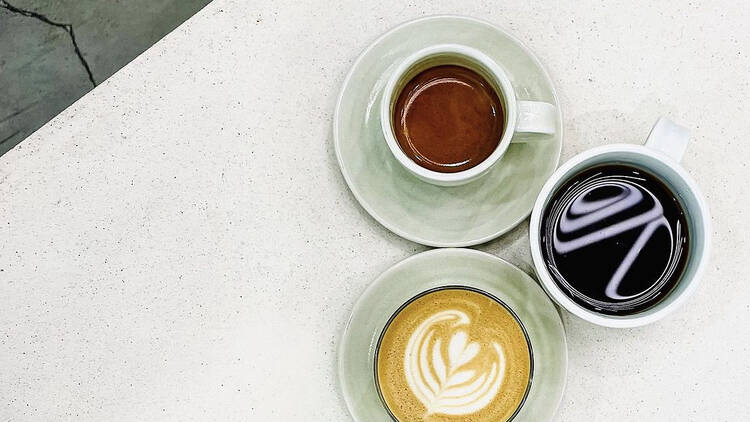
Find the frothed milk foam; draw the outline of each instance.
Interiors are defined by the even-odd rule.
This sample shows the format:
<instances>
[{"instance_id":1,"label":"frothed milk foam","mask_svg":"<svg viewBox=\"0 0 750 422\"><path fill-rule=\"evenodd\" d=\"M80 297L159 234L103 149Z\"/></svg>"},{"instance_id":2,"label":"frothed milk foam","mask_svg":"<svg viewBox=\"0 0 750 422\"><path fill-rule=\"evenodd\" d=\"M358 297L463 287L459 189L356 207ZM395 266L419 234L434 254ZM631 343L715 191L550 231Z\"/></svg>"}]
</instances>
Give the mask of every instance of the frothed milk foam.
<instances>
[{"instance_id":1,"label":"frothed milk foam","mask_svg":"<svg viewBox=\"0 0 750 422\"><path fill-rule=\"evenodd\" d=\"M422 294L409 302L393 317L381 336L376 357L376 375L379 391L388 410L400 422L420 421L425 422L450 421L505 421L513 416L525 397L531 375L531 354L525 333L516 318L499 302L488 295L468 288L450 287Z\"/></svg>"}]
</instances>

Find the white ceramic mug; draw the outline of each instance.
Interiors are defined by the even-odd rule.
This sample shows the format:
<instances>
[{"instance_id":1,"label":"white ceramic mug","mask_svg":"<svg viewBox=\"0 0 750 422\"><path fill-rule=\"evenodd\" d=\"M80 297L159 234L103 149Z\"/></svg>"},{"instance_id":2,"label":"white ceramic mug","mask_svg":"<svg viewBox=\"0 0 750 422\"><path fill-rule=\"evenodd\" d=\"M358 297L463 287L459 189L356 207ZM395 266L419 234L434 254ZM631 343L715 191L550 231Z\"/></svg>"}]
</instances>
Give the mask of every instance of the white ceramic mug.
<instances>
[{"instance_id":1,"label":"white ceramic mug","mask_svg":"<svg viewBox=\"0 0 750 422\"><path fill-rule=\"evenodd\" d=\"M500 65L483 53L475 49L457 44L441 44L428 47L418 51L409 56L398 65L389 78L384 89L380 112L381 126L386 143L397 160L409 171L424 181L441 186L455 186L467 183L485 174L504 154L511 142L514 134L520 132L554 134L556 123L556 109L552 104L536 101L524 101L518 100L510 80ZM401 149L395 135L392 119L395 104L402 89L413 77L426 69L442 65L459 65L475 71L485 78L493 87L501 100L505 114L505 126L496 149L482 162L471 168L456 173L444 173L430 170L419 165L409 158Z\"/></svg>"},{"instance_id":2,"label":"white ceramic mug","mask_svg":"<svg viewBox=\"0 0 750 422\"><path fill-rule=\"evenodd\" d=\"M644 145L618 144L601 146L584 152L572 158L558 169L542 188L533 209L530 222L530 244L535 271L542 286L550 297L568 311L585 320L598 325L621 328L645 325L662 318L679 307L696 288L701 274L707 264L710 245L710 220L708 208L695 182L679 164L689 140L689 130L662 117L655 124ZM572 177L593 166L612 163L630 164L648 171L667 185L681 203L687 220L689 236L688 258L683 272L676 285L667 296L651 308L629 315L607 315L587 309L574 302L557 284L550 274L542 252L541 238L543 213L551 198L559 187Z\"/></svg>"}]
</instances>

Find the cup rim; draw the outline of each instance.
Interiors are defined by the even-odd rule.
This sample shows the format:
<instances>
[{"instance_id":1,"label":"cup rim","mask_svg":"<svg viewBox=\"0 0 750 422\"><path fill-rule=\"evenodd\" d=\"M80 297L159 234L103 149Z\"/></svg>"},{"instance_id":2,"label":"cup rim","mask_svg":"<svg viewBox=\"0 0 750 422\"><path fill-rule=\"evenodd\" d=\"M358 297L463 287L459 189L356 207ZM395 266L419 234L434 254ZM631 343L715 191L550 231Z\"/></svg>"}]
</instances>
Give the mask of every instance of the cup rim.
<instances>
[{"instance_id":1,"label":"cup rim","mask_svg":"<svg viewBox=\"0 0 750 422\"><path fill-rule=\"evenodd\" d=\"M391 152L401 165L414 174L425 180L439 184L448 185L458 184L472 180L486 172L502 157L509 146L514 133L517 117L517 99L509 78L499 64L479 50L460 44L442 43L429 46L419 50L406 57L391 73L383 91L380 107L380 120L382 133ZM452 173L444 173L427 169L416 163L405 154L398 143L392 128L391 98L395 95L395 87L407 71L418 62L426 58L441 53L445 53L464 56L480 63L490 74L499 90L498 95L503 97L506 116L506 122L503 129L503 133L494 151L480 163L468 169Z\"/></svg>"},{"instance_id":2,"label":"cup rim","mask_svg":"<svg viewBox=\"0 0 750 422\"><path fill-rule=\"evenodd\" d=\"M708 207L702 194L694 180L680 164L664 153L643 145L625 144L609 144L589 149L575 156L559 167L546 182L538 195L531 214L529 226L529 242L535 271L542 287L555 302L579 318L597 325L614 328L629 328L647 325L663 318L681 306L696 291L710 255L710 217ZM692 194L703 218L694 224L702 226L704 234L702 241L703 250L700 256L694 274L688 279L680 279L677 283L687 283L684 290L677 294L672 301L658 303L647 310L629 315L607 315L586 309L569 298L554 281L550 275L541 252L540 231L541 219L545 204L554 192L556 185L577 165L596 156L614 152L621 152L645 155L663 162L685 182Z\"/></svg>"}]
</instances>

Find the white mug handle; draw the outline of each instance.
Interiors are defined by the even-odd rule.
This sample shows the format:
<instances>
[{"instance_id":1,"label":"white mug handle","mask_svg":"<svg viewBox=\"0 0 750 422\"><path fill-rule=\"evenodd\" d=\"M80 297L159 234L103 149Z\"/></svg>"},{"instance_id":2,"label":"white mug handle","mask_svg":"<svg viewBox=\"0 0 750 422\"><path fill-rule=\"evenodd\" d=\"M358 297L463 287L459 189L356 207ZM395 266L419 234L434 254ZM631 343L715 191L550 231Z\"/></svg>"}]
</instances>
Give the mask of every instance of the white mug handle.
<instances>
[{"instance_id":1,"label":"white mug handle","mask_svg":"<svg viewBox=\"0 0 750 422\"><path fill-rule=\"evenodd\" d=\"M676 161L681 161L689 141L689 129L677 124L665 117L660 117L653 127L645 143L645 146L660 151Z\"/></svg>"},{"instance_id":2,"label":"white mug handle","mask_svg":"<svg viewBox=\"0 0 750 422\"><path fill-rule=\"evenodd\" d=\"M515 132L527 133L554 134L556 131L556 108L551 104L545 102L533 101L517 101L518 110L517 121L516 120ZM525 142L527 139L518 139L517 142Z\"/></svg>"}]
</instances>

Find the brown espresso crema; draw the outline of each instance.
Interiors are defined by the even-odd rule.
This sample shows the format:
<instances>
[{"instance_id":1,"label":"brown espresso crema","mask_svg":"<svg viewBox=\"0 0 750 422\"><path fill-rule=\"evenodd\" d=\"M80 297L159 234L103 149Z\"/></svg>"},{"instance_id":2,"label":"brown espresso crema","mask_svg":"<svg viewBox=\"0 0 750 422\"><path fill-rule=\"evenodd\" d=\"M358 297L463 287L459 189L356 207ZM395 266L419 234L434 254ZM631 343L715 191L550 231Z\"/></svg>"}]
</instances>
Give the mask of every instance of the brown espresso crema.
<instances>
[{"instance_id":1,"label":"brown espresso crema","mask_svg":"<svg viewBox=\"0 0 750 422\"><path fill-rule=\"evenodd\" d=\"M527 336L515 316L497 300L482 292L462 287L449 287L423 293L405 304L392 318L381 335L376 355L376 380L379 392L387 409L398 422L508 421L516 414L527 394L532 372L532 358Z\"/></svg>"},{"instance_id":2,"label":"brown espresso crema","mask_svg":"<svg viewBox=\"0 0 750 422\"><path fill-rule=\"evenodd\" d=\"M470 169L485 160L497 147L504 131L504 114L501 101L492 85L478 73L465 67L454 65L441 65L424 70L408 82L401 91L394 107L393 124L395 135L402 151L418 165L437 172L452 173Z\"/></svg>"}]
</instances>

